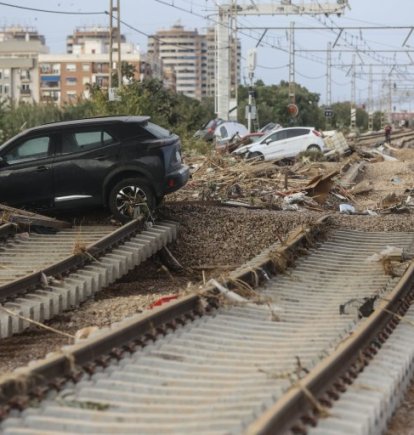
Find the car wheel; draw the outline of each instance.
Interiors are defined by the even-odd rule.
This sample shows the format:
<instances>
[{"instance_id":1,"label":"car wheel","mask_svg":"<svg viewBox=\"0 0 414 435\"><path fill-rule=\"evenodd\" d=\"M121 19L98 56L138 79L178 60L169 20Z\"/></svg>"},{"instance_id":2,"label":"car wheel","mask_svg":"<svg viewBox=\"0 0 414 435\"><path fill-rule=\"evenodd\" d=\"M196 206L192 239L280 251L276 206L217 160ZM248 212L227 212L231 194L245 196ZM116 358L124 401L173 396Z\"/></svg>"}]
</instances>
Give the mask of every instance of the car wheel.
<instances>
[{"instance_id":1,"label":"car wheel","mask_svg":"<svg viewBox=\"0 0 414 435\"><path fill-rule=\"evenodd\" d=\"M119 182L111 189L108 200L108 206L115 218L122 222L126 222L137 217L148 215L149 212L155 208L156 201L152 190L145 180L138 178L129 178Z\"/></svg>"},{"instance_id":2,"label":"car wheel","mask_svg":"<svg viewBox=\"0 0 414 435\"><path fill-rule=\"evenodd\" d=\"M310 145L307 149L308 151L313 152L320 152L321 150L319 146L317 145Z\"/></svg>"},{"instance_id":3,"label":"car wheel","mask_svg":"<svg viewBox=\"0 0 414 435\"><path fill-rule=\"evenodd\" d=\"M259 152L252 152L247 154L247 159L251 159L264 160L264 155Z\"/></svg>"}]
</instances>

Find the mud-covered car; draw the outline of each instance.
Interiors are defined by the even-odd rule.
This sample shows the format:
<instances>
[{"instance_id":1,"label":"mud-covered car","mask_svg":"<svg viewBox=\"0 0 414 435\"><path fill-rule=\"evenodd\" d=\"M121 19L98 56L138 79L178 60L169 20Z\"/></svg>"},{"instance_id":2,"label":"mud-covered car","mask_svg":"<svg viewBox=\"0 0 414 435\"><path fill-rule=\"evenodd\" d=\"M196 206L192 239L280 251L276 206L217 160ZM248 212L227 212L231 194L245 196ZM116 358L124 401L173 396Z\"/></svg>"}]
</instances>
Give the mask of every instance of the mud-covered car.
<instances>
[{"instance_id":1,"label":"mud-covered car","mask_svg":"<svg viewBox=\"0 0 414 435\"><path fill-rule=\"evenodd\" d=\"M118 220L126 221L140 214L147 208L153 209L163 196L176 190L186 184L189 176L189 169L181 161L181 144L178 136L151 122L148 116L118 116L84 119L46 124L24 131L0 146L0 202L19 207L24 207L37 210L54 209L75 209L86 206L107 206Z\"/></svg>"}]
</instances>

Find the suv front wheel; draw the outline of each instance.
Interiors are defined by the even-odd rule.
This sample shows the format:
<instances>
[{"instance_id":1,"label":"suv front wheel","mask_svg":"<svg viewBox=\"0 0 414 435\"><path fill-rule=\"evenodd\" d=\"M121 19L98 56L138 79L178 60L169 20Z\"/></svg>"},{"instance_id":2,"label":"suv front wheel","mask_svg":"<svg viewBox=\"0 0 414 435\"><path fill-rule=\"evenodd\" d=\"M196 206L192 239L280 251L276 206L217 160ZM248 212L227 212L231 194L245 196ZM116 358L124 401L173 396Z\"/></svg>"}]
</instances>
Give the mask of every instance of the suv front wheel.
<instances>
[{"instance_id":1,"label":"suv front wheel","mask_svg":"<svg viewBox=\"0 0 414 435\"><path fill-rule=\"evenodd\" d=\"M119 182L111 189L108 200L108 206L114 217L123 223L143 215L147 215L149 211L153 210L155 206L155 197L150 186L148 185L146 181L140 178L128 178Z\"/></svg>"}]
</instances>

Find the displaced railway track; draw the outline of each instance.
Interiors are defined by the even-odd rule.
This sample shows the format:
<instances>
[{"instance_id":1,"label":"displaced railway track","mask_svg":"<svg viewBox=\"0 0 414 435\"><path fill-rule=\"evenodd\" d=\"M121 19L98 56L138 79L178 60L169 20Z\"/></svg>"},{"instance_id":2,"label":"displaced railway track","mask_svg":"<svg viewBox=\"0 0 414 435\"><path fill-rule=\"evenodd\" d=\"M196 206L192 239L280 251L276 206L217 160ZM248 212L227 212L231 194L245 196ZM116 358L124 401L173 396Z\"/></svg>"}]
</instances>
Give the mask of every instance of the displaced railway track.
<instances>
[{"instance_id":1,"label":"displaced railway track","mask_svg":"<svg viewBox=\"0 0 414 435\"><path fill-rule=\"evenodd\" d=\"M392 142L399 142L401 147L410 146L414 141L414 131L410 129L411 130L396 130L391 136ZM380 143L384 141L384 132L372 132L374 133L365 134L355 139L355 143L359 146L371 146L377 143Z\"/></svg>"},{"instance_id":2,"label":"displaced railway track","mask_svg":"<svg viewBox=\"0 0 414 435\"><path fill-rule=\"evenodd\" d=\"M326 223L323 219L311 229L302 230L291 237L287 244L273 246L229 276L225 284L212 283L201 293L193 294L143 316L129 319L97 334L84 343L77 344L0 380L0 415L4 420L0 428L6 434L83 433L281 433L287 430L303 433L309 428L305 424L315 425L323 413L343 391L351 389L358 379L358 374L382 348L386 349L388 337L396 326L409 305L414 277L414 269L411 265L400 280L399 276L407 264L401 265L400 270L385 268L381 262L367 262L366 258L391 245L402 248L406 256L411 257L414 249L414 233L364 233L353 231L332 231L326 234ZM361 425L371 430L370 424L385 423L386 419L369 419ZM358 394L354 392L353 400L357 405ZM361 395L366 410L366 396ZM406 347L414 347L413 339Z\"/></svg>"},{"instance_id":3,"label":"displaced railway track","mask_svg":"<svg viewBox=\"0 0 414 435\"><path fill-rule=\"evenodd\" d=\"M172 222L160 222L142 231L142 223L137 220L118 228L111 226L87 226L65 229L53 234L39 234L33 233L13 234L13 227L7 227L0 231L3 241L0 246L0 338L8 337L29 327L30 323L27 319L37 322L43 322L79 304L119 278L148 258L176 237L176 224Z\"/></svg>"}]
</instances>

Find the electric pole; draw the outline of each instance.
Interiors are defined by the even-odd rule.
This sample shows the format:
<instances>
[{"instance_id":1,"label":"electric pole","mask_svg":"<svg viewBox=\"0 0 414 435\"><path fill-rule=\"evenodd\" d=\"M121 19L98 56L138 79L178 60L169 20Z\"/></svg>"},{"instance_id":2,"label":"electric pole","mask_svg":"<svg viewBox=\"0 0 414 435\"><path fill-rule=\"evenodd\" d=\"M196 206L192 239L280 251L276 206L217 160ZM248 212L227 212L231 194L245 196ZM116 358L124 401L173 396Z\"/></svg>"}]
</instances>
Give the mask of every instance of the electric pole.
<instances>
[{"instance_id":1,"label":"electric pole","mask_svg":"<svg viewBox=\"0 0 414 435\"><path fill-rule=\"evenodd\" d=\"M295 97L295 36L294 29L295 23L291 21L290 25L289 38L289 104L296 104Z\"/></svg>"},{"instance_id":2,"label":"electric pole","mask_svg":"<svg viewBox=\"0 0 414 435\"><path fill-rule=\"evenodd\" d=\"M110 20L109 33L109 82L108 89L109 93L113 92L113 79L112 81L113 74L117 74L119 88L122 84L121 59L121 43L120 20L120 0L110 0L110 11L109 16ZM115 62L114 57L116 60Z\"/></svg>"},{"instance_id":3,"label":"electric pole","mask_svg":"<svg viewBox=\"0 0 414 435\"><path fill-rule=\"evenodd\" d=\"M333 115L331 106L332 102L332 47L331 42L328 42L327 49L327 59L326 82L326 105L325 112L326 126L329 130L331 127L331 119Z\"/></svg>"},{"instance_id":4,"label":"electric pole","mask_svg":"<svg viewBox=\"0 0 414 435\"><path fill-rule=\"evenodd\" d=\"M253 103L253 96L254 92L253 87L253 82L254 74L256 66L256 49L250 49L248 55L248 62L249 80L250 84L248 94L248 105L246 109L246 115L248 123L248 127L249 134L252 130L252 120L256 118L256 107Z\"/></svg>"},{"instance_id":5,"label":"electric pole","mask_svg":"<svg viewBox=\"0 0 414 435\"><path fill-rule=\"evenodd\" d=\"M352 61L352 71L351 92L351 123L350 127L353 132L356 128L356 56L357 55L353 54Z\"/></svg>"},{"instance_id":6,"label":"electric pole","mask_svg":"<svg viewBox=\"0 0 414 435\"><path fill-rule=\"evenodd\" d=\"M273 2L261 3L255 0L248 4L236 4L232 1L224 0L218 6L216 32L216 51L217 55L216 70L215 105L217 116L224 119L228 119L230 108L231 78L232 74L228 71L230 63L230 52L232 44L230 38L230 31L231 27L230 16L233 15L235 17L239 15L248 16L275 15L317 15L342 14L348 4L347 0L343 0L340 2L315 2L307 4L294 4L289 0L283 0L279 2ZM232 36L237 40L237 35ZM232 67L237 69L237 64ZM293 57L290 63L294 62Z\"/></svg>"},{"instance_id":7,"label":"electric pole","mask_svg":"<svg viewBox=\"0 0 414 435\"><path fill-rule=\"evenodd\" d=\"M373 131L373 120L374 114L373 99L373 69L371 64L369 67L369 75L368 96L368 108L367 106L368 112L368 129L369 131Z\"/></svg>"}]
</instances>

